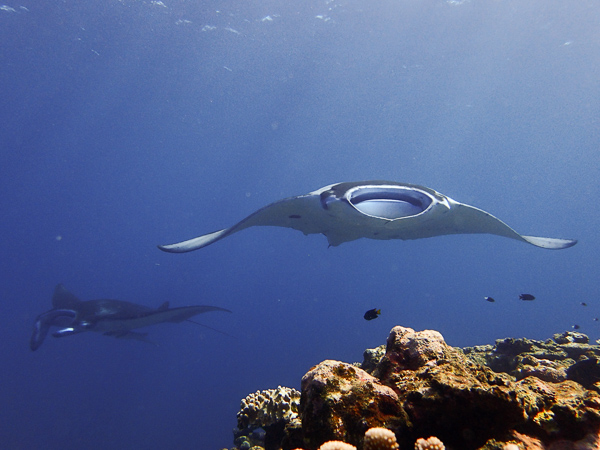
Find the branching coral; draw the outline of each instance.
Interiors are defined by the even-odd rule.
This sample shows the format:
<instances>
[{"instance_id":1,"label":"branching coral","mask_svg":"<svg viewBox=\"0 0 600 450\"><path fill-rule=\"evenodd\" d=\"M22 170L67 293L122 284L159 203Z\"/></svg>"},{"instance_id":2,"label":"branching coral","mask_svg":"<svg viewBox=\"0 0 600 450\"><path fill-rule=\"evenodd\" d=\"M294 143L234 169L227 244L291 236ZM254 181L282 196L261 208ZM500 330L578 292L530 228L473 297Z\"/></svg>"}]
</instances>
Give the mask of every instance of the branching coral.
<instances>
[{"instance_id":1,"label":"branching coral","mask_svg":"<svg viewBox=\"0 0 600 450\"><path fill-rule=\"evenodd\" d=\"M391 431L385 428L375 427L376 428L371 428L365 433L364 442L364 450L398 450L399 448L396 439L395 434Z\"/></svg>"},{"instance_id":2,"label":"branching coral","mask_svg":"<svg viewBox=\"0 0 600 450\"><path fill-rule=\"evenodd\" d=\"M416 441L415 446L415 450L445 450L444 444L437 438L433 436L425 440L421 438Z\"/></svg>"}]
</instances>

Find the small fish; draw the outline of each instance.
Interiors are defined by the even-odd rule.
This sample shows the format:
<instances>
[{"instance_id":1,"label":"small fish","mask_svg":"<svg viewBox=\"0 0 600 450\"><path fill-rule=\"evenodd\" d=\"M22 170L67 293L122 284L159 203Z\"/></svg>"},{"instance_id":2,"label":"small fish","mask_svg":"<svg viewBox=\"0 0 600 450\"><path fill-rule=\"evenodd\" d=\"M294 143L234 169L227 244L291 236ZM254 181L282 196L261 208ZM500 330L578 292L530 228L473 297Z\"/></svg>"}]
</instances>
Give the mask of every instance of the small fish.
<instances>
[{"instance_id":1,"label":"small fish","mask_svg":"<svg viewBox=\"0 0 600 450\"><path fill-rule=\"evenodd\" d=\"M520 294L519 297L522 300L526 301L530 301L535 300L535 297L533 295L529 294Z\"/></svg>"},{"instance_id":2,"label":"small fish","mask_svg":"<svg viewBox=\"0 0 600 450\"><path fill-rule=\"evenodd\" d=\"M483 298L485 299L485 300L489 302L495 302L495 299L491 297L487 296Z\"/></svg>"},{"instance_id":3,"label":"small fish","mask_svg":"<svg viewBox=\"0 0 600 450\"><path fill-rule=\"evenodd\" d=\"M592 320L596 321L599 321L599 319L597 317Z\"/></svg>"},{"instance_id":4,"label":"small fish","mask_svg":"<svg viewBox=\"0 0 600 450\"><path fill-rule=\"evenodd\" d=\"M381 310L379 309L374 308L365 312L364 317L365 320L371 320L375 319L381 314Z\"/></svg>"},{"instance_id":5,"label":"small fish","mask_svg":"<svg viewBox=\"0 0 600 450\"><path fill-rule=\"evenodd\" d=\"M579 303L583 306L588 306L587 303L583 302Z\"/></svg>"},{"instance_id":6,"label":"small fish","mask_svg":"<svg viewBox=\"0 0 600 450\"><path fill-rule=\"evenodd\" d=\"M571 327L575 330L581 329L580 328L580 326L576 324Z\"/></svg>"}]
</instances>

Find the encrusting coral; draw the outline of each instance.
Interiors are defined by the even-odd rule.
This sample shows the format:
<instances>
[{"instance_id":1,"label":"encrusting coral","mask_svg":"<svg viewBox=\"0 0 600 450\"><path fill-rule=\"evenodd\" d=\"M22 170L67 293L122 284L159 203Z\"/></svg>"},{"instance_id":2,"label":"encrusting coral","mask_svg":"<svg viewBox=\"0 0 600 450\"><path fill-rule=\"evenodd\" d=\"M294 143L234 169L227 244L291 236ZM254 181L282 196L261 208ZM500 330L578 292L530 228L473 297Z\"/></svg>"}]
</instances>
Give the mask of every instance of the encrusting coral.
<instances>
[{"instance_id":1,"label":"encrusting coral","mask_svg":"<svg viewBox=\"0 0 600 450\"><path fill-rule=\"evenodd\" d=\"M300 413L302 424L303 441L307 448L317 448L321 443L331 440L342 440L361 448L365 433L369 428L380 427L395 429L406 427L408 421L408 417L401 404L398 396L391 387L382 385L378 379L358 367L338 361L326 360L316 366L304 375L301 382L302 392Z\"/></svg>"},{"instance_id":2,"label":"encrusting coral","mask_svg":"<svg viewBox=\"0 0 600 450\"><path fill-rule=\"evenodd\" d=\"M426 440L422 438L418 439L415 445L415 450L445 450L445 445L437 438L432 436Z\"/></svg>"}]
</instances>

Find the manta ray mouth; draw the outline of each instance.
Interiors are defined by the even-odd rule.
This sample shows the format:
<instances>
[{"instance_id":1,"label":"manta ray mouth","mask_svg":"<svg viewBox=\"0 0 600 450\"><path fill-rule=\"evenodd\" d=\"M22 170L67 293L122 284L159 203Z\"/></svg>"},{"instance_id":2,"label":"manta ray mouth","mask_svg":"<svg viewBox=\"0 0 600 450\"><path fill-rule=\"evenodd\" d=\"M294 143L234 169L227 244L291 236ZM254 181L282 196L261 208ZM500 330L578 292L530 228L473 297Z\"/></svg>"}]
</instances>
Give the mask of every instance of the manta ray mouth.
<instances>
[{"instance_id":1,"label":"manta ray mouth","mask_svg":"<svg viewBox=\"0 0 600 450\"><path fill-rule=\"evenodd\" d=\"M360 212L368 216L392 220L415 216L424 212L431 206L433 199L423 191L392 186L379 186L377 187L363 187L357 188L348 192L347 197L350 204Z\"/></svg>"}]
</instances>

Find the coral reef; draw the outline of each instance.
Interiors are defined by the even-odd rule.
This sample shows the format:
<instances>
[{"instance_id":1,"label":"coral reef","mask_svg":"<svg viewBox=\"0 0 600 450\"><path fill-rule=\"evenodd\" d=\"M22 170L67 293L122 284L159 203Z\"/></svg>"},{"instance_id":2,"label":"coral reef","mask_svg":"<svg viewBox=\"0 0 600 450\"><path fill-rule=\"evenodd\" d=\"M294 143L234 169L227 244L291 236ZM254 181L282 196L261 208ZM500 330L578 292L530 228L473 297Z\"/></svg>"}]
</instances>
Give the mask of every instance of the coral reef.
<instances>
[{"instance_id":1,"label":"coral reef","mask_svg":"<svg viewBox=\"0 0 600 450\"><path fill-rule=\"evenodd\" d=\"M395 435L393 432L385 428L376 427L368 429L364 436L364 450L399 450ZM356 446L335 440L323 443L319 448L319 450L356 450ZM431 450L439 450L436 448L431 448ZM426 447L420 450L425 450L428 448ZM440 450L444 450L443 445Z\"/></svg>"},{"instance_id":2,"label":"coral reef","mask_svg":"<svg viewBox=\"0 0 600 450\"><path fill-rule=\"evenodd\" d=\"M344 442L361 450L411 448L418 450L573 450L600 449L600 346L590 344L586 336L579 333L566 332L544 342L525 339L502 339L491 345L458 349L446 344L441 334L432 330L418 331L398 325L391 330L386 346L366 351L362 368L339 361L326 360L309 370L302 379L299 407L296 396L295 413L273 421L251 419L252 414L238 414L238 430L250 430L257 425L265 429L264 449L297 449L314 450L326 443L337 449L332 441ZM370 447L370 434L387 433L389 446ZM242 406L259 403L256 393L252 401L242 402ZM283 394L269 407L276 411Z\"/></svg>"},{"instance_id":3,"label":"coral reef","mask_svg":"<svg viewBox=\"0 0 600 450\"><path fill-rule=\"evenodd\" d=\"M503 450L520 450L519 446L515 444L509 443L510 444L505 444L502 449Z\"/></svg>"},{"instance_id":4,"label":"coral reef","mask_svg":"<svg viewBox=\"0 0 600 450\"><path fill-rule=\"evenodd\" d=\"M403 410L396 392L388 386L382 385L379 380L361 369L343 362L326 360L310 370L301 380L302 392L300 413L304 440L310 448L316 448L321 443L327 440L343 440L361 447L365 432L372 427L400 428L408 425L408 416Z\"/></svg>"},{"instance_id":5,"label":"coral reef","mask_svg":"<svg viewBox=\"0 0 600 450\"><path fill-rule=\"evenodd\" d=\"M345 443L341 441L329 441L322 444L319 448L319 450L357 450L355 449L357 448L350 444Z\"/></svg>"},{"instance_id":6,"label":"coral reef","mask_svg":"<svg viewBox=\"0 0 600 450\"><path fill-rule=\"evenodd\" d=\"M545 342L522 338L518 339L510 338L497 340L495 345L468 347L464 349L465 354L472 360L480 364L486 365L496 372L505 372L520 380L529 376L534 376L542 380L555 383L570 379L578 382L588 388L592 388L594 384L600 380L600 366L596 363L600 356L600 345L590 345L588 337L581 333L568 331L560 334L556 334Z\"/></svg>"},{"instance_id":7,"label":"coral reef","mask_svg":"<svg viewBox=\"0 0 600 450\"><path fill-rule=\"evenodd\" d=\"M398 444L394 433L386 428L374 427L376 428L371 428L365 433L364 440L364 450L398 450Z\"/></svg>"},{"instance_id":8,"label":"coral reef","mask_svg":"<svg viewBox=\"0 0 600 450\"><path fill-rule=\"evenodd\" d=\"M280 422L289 422L297 417L300 397L300 392L292 388L278 386L278 388L274 389L259 391L249 395L241 401L241 408L237 415L239 429L247 427L255 428L268 426Z\"/></svg>"},{"instance_id":9,"label":"coral reef","mask_svg":"<svg viewBox=\"0 0 600 450\"><path fill-rule=\"evenodd\" d=\"M380 360L385 356L386 350L386 345L381 345L373 349L366 349L363 353L363 363L358 365L361 368L371 374L376 367Z\"/></svg>"},{"instance_id":10,"label":"coral reef","mask_svg":"<svg viewBox=\"0 0 600 450\"><path fill-rule=\"evenodd\" d=\"M249 395L241 401L241 408L237 415L238 429L234 431L236 447L242 450L258 445L263 446L267 449L278 448L280 443L284 436L285 427L291 424L297 419L300 399L300 392L295 389L278 386L279 388L259 391Z\"/></svg>"},{"instance_id":11,"label":"coral reef","mask_svg":"<svg viewBox=\"0 0 600 450\"><path fill-rule=\"evenodd\" d=\"M445 450L445 446L440 440L433 436L427 439L419 438L415 444L415 450Z\"/></svg>"}]
</instances>

